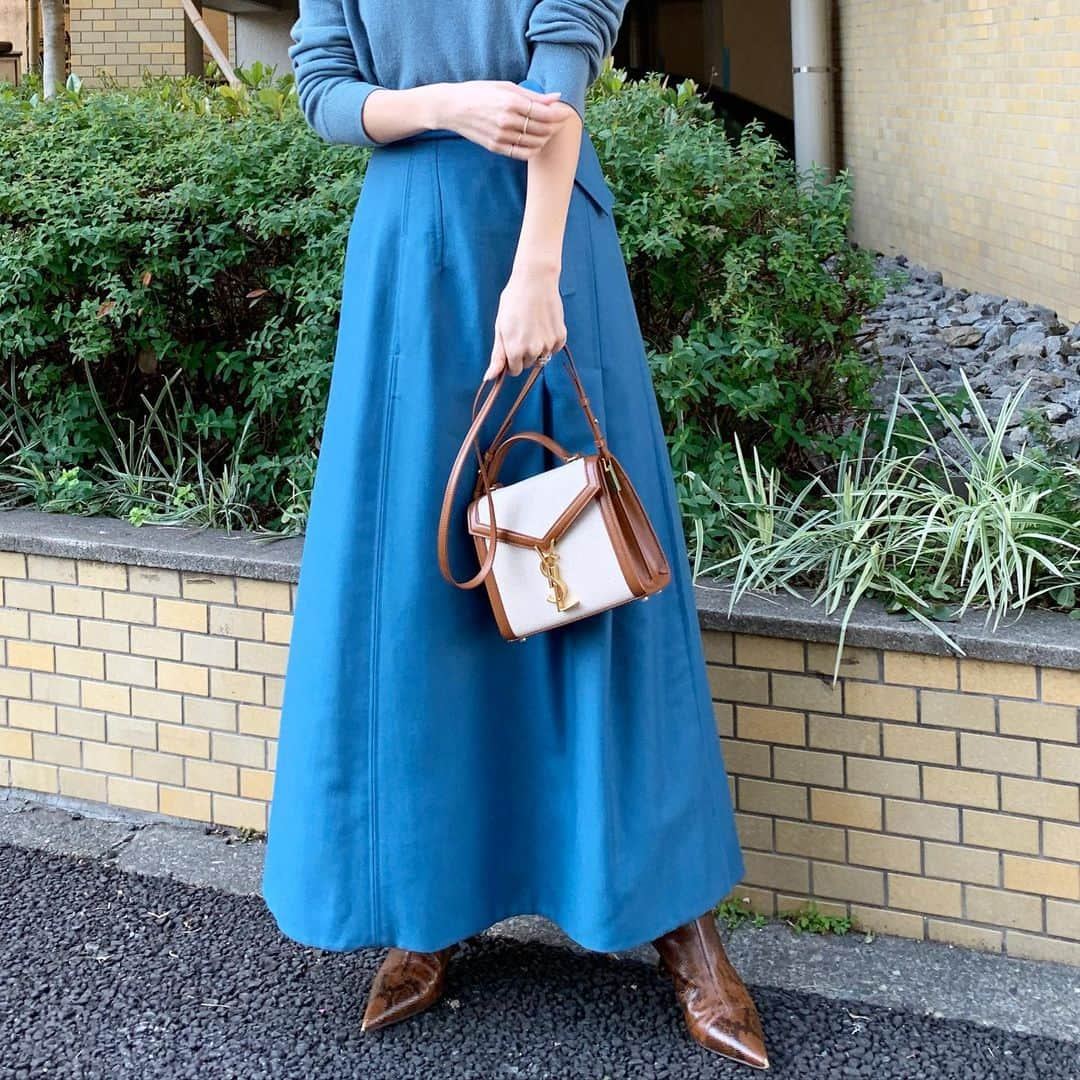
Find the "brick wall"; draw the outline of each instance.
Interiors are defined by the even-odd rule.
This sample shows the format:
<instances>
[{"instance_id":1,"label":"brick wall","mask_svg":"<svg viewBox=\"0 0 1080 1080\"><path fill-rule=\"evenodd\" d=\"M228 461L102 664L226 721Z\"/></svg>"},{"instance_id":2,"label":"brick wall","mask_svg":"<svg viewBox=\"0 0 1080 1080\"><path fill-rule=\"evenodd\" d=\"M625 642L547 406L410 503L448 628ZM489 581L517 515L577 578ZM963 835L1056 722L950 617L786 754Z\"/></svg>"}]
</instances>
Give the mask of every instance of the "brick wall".
<instances>
[{"instance_id":1,"label":"brick wall","mask_svg":"<svg viewBox=\"0 0 1080 1080\"><path fill-rule=\"evenodd\" d=\"M867 648L848 649L838 685L831 685L832 645L707 629L705 639L717 721L736 802L749 875L738 893L769 914L816 898L824 910L848 913L865 928L1080 964L1080 671ZM0 785L236 827L265 829L295 585L282 581L0 551Z\"/></svg>"},{"instance_id":2,"label":"brick wall","mask_svg":"<svg viewBox=\"0 0 1080 1080\"><path fill-rule=\"evenodd\" d=\"M843 162L852 169L855 186L855 236L862 243L887 252L901 251L923 264L943 270L949 283L1025 298L1055 307L1064 318L1080 319L1080 294L1075 285L1080 264L1080 203L1076 192L1080 169L1080 0L1027 0L1005 3L982 0L837 0L837 33Z\"/></svg>"},{"instance_id":3,"label":"brick wall","mask_svg":"<svg viewBox=\"0 0 1080 1080\"><path fill-rule=\"evenodd\" d=\"M89 86L101 85L99 73L103 68L123 84L139 84L143 70L162 75L181 76L185 75L185 17L180 3L167 3L163 0L70 0L69 19L71 69Z\"/></svg>"}]
</instances>

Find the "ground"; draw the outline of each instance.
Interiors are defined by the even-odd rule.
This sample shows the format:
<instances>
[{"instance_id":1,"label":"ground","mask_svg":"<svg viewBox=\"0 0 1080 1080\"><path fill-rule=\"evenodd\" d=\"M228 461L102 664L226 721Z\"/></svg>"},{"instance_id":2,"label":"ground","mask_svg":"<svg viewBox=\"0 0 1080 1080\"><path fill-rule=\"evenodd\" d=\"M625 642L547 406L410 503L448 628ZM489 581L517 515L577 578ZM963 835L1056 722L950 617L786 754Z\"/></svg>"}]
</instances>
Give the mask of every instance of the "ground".
<instances>
[{"instance_id":1,"label":"ground","mask_svg":"<svg viewBox=\"0 0 1080 1080\"><path fill-rule=\"evenodd\" d=\"M670 984L658 977L651 946L618 955L585 952L540 918L510 919L468 943L451 963L445 997L430 1010L399 1025L366 1035L358 1027L367 987L383 953L377 948L337 954L298 945L281 935L257 893L263 845L230 832L158 821L103 820L17 798L0 799L0 1078L265 1078L421 1077L664 1078L747 1077L754 1074L700 1048L686 1035ZM842 939L799 937L777 923L763 930L739 929L727 946L760 1004L777 1080L843 1077L1037 1077L1064 1080L1080 1077L1080 971L923 943L854 934Z\"/></svg>"}]
</instances>

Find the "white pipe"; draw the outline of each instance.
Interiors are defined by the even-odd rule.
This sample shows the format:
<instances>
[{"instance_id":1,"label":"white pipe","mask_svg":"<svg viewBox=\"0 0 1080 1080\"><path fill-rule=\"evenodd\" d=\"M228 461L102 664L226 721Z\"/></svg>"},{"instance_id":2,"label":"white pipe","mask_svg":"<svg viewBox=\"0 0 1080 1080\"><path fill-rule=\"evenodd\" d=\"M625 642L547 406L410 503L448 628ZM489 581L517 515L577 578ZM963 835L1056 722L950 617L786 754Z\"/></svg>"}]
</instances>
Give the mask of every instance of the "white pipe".
<instances>
[{"instance_id":1,"label":"white pipe","mask_svg":"<svg viewBox=\"0 0 1080 1080\"><path fill-rule=\"evenodd\" d=\"M835 149L833 107L833 69L831 63L831 47L830 0L791 0L792 47L796 157L796 167L801 173L814 165L820 166L831 176L835 171Z\"/></svg>"}]
</instances>

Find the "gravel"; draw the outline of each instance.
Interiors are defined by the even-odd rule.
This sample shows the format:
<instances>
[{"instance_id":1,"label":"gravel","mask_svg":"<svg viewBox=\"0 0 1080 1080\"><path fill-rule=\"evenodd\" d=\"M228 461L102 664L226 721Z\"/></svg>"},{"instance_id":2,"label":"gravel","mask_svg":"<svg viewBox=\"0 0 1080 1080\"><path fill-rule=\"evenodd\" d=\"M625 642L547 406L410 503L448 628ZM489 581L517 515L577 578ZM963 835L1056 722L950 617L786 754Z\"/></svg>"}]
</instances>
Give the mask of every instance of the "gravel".
<instances>
[{"instance_id":1,"label":"gravel","mask_svg":"<svg viewBox=\"0 0 1080 1080\"><path fill-rule=\"evenodd\" d=\"M445 997L430 1010L394 1027L364 1035L358 1026L367 987L383 952L377 949L338 954L301 946L282 936L260 899L122 871L112 859L96 859L0 845L0 1078L77 1077L81 1080L168 1077L322 1077L617 1078L747 1077L754 1074L698 1047L685 1032L670 986L642 961L486 935L471 939L451 963ZM1076 1044L762 986L755 991L770 1042L773 1077L806 1080L833 1077L1080 1078Z\"/></svg>"}]
</instances>

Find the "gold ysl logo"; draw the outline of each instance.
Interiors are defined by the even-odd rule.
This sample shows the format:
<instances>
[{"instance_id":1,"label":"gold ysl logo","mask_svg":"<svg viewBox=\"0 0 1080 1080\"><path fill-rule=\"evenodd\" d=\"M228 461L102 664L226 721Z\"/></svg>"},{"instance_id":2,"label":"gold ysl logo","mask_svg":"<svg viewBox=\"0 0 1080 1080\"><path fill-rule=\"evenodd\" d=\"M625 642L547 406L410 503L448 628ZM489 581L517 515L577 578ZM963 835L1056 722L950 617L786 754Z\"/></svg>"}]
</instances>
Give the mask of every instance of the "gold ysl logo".
<instances>
[{"instance_id":1,"label":"gold ysl logo","mask_svg":"<svg viewBox=\"0 0 1080 1080\"><path fill-rule=\"evenodd\" d=\"M563 612L572 608L578 604L579 600L571 596L568 587L562 577L559 560L559 554L555 547L554 538L546 545L535 545L540 557L540 569L548 582L550 589L546 598L548 602L554 603L558 611Z\"/></svg>"}]
</instances>

